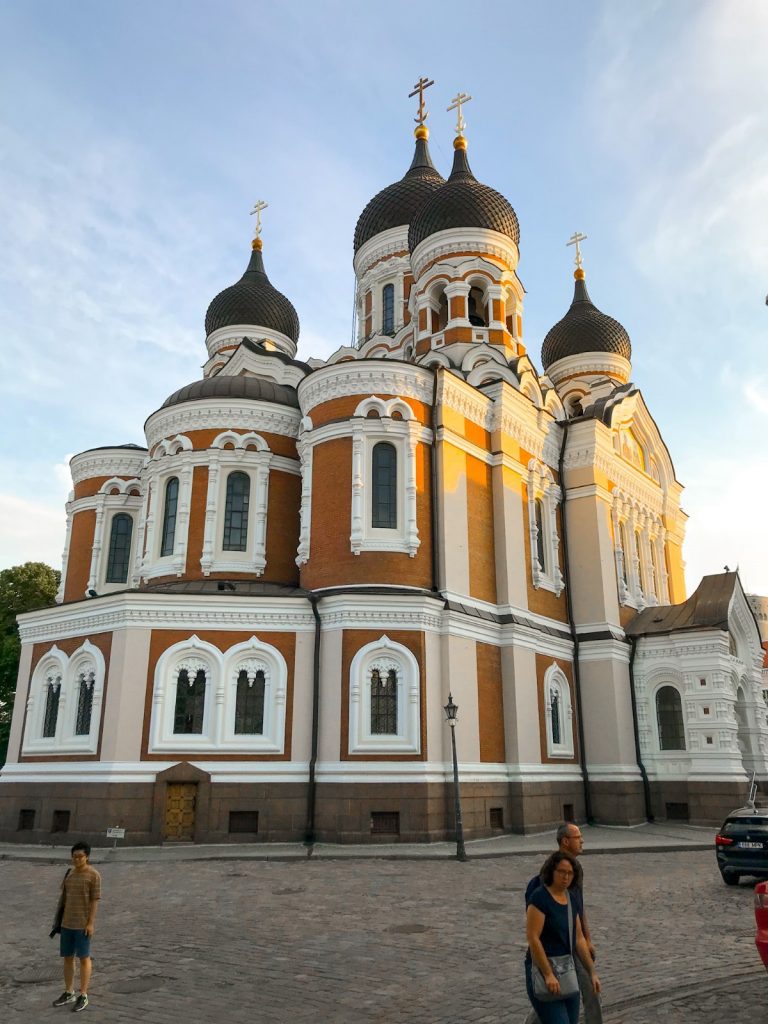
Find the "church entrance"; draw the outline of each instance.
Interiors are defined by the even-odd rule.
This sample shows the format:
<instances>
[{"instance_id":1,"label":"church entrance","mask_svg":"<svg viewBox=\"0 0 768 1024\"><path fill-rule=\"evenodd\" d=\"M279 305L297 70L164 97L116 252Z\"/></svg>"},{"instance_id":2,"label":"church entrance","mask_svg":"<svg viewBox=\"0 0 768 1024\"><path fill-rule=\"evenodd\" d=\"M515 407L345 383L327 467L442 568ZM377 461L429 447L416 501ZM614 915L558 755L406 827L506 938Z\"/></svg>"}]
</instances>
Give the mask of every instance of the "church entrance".
<instances>
[{"instance_id":1,"label":"church entrance","mask_svg":"<svg viewBox=\"0 0 768 1024\"><path fill-rule=\"evenodd\" d=\"M197 783L167 783L164 836L166 841L192 842L194 838L195 824L195 813L197 798Z\"/></svg>"}]
</instances>

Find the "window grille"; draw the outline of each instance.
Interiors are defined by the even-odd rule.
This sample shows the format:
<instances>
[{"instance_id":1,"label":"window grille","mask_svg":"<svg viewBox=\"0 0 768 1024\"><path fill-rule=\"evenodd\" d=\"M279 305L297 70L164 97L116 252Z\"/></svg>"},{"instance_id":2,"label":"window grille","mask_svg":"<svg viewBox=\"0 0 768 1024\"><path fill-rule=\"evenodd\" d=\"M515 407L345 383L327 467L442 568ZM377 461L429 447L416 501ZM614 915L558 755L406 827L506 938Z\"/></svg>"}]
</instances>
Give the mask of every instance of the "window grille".
<instances>
[{"instance_id":1,"label":"window grille","mask_svg":"<svg viewBox=\"0 0 768 1024\"><path fill-rule=\"evenodd\" d=\"M202 734L205 702L206 678L204 670L200 668L196 673L194 679L190 680L188 670L182 669L178 675L174 719L174 734Z\"/></svg>"},{"instance_id":2,"label":"window grille","mask_svg":"<svg viewBox=\"0 0 768 1024\"><path fill-rule=\"evenodd\" d=\"M399 812L372 812L371 817L370 828L371 834L381 834L400 835Z\"/></svg>"},{"instance_id":3,"label":"window grille","mask_svg":"<svg viewBox=\"0 0 768 1024\"><path fill-rule=\"evenodd\" d=\"M90 734L95 678L95 672L91 672L79 674L78 698L75 733L78 736Z\"/></svg>"},{"instance_id":4,"label":"window grille","mask_svg":"<svg viewBox=\"0 0 768 1024\"><path fill-rule=\"evenodd\" d=\"M380 442L373 447L372 456L372 528L397 529L397 453L395 447L387 442Z\"/></svg>"},{"instance_id":5,"label":"window grille","mask_svg":"<svg viewBox=\"0 0 768 1024\"><path fill-rule=\"evenodd\" d=\"M19 812L18 825L17 827L19 831L25 831L34 829L36 813L34 809L21 809Z\"/></svg>"},{"instance_id":6,"label":"window grille","mask_svg":"<svg viewBox=\"0 0 768 1024\"><path fill-rule=\"evenodd\" d=\"M248 513L249 508L250 478L245 472L233 472L227 478L223 545L223 549L231 551L246 551L247 547Z\"/></svg>"},{"instance_id":7,"label":"window grille","mask_svg":"<svg viewBox=\"0 0 768 1024\"><path fill-rule=\"evenodd\" d=\"M249 675L245 669L241 669L238 675L235 714L235 734L255 735L263 733L264 719L265 675L264 671L260 669L254 674Z\"/></svg>"},{"instance_id":8,"label":"window grille","mask_svg":"<svg viewBox=\"0 0 768 1024\"><path fill-rule=\"evenodd\" d=\"M175 533L177 516L179 483L178 478L172 477L166 482L161 552L162 557L173 554L175 545Z\"/></svg>"},{"instance_id":9,"label":"window grille","mask_svg":"<svg viewBox=\"0 0 768 1024\"><path fill-rule=\"evenodd\" d=\"M371 675L371 687L370 691L371 707L371 735L396 735L398 730L397 715L397 677L395 669L390 669L384 679L379 669L373 669Z\"/></svg>"},{"instance_id":10,"label":"window grille","mask_svg":"<svg viewBox=\"0 0 768 1024\"><path fill-rule=\"evenodd\" d=\"M61 832L65 833L70 830L70 810L53 810L51 833Z\"/></svg>"},{"instance_id":11,"label":"window grille","mask_svg":"<svg viewBox=\"0 0 768 1024\"><path fill-rule=\"evenodd\" d=\"M551 718L551 727L552 741L553 745L560 745L562 741L560 701L560 695L556 690L552 690L550 698Z\"/></svg>"},{"instance_id":12,"label":"window grille","mask_svg":"<svg viewBox=\"0 0 768 1024\"><path fill-rule=\"evenodd\" d=\"M114 516L111 527L106 579L106 583L127 583L133 525L133 519L130 515L122 513Z\"/></svg>"},{"instance_id":13,"label":"window grille","mask_svg":"<svg viewBox=\"0 0 768 1024\"><path fill-rule=\"evenodd\" d=\"M46 701L42 734L43 738L51 738L55 737L57 724L61 687L61 681L60 677L48 680L46 690Z\"/></svg>"},{"instance_id":14,"label":"window grille","mask_svg":"<svg viewBox=\"0 0 768 1024\"><path fill-rule=\"evenodd\" d=\"M388 284L383 287L382 298L383 311L382 322L382 334L391 335L394 333L394 284Z\"/></svg>"},{"instance_id":15,"label":"window grille","mask_svg":"<svg viewBox=\"0 0 768 1024\"><path fill-rule=\"evenodd\" d=\"M685 750L686 748L681 699L679 692L673 686L663 686L656 695L656 707L660 750Z\"/></svg>"},{"instance_id":16,"label":"window grille","mask_svg":"<svg viewBox=\"0 0 768 1024\"><path fill-rule=\"evenodd\" d=\"M259 811L230 811L229 816L229 833L258 833Z\"/></svg>"}]
</instances>

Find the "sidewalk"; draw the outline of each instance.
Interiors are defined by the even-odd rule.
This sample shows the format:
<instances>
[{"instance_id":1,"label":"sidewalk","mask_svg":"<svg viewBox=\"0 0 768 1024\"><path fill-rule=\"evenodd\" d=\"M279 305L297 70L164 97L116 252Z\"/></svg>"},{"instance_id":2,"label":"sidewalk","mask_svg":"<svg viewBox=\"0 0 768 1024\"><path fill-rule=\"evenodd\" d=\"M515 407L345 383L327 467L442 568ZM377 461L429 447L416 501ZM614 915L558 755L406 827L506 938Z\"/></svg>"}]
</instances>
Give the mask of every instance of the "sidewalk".
<instances>
[{"instance_id":1,"label":"sidewalk","mask_svg":"<svg viewBox=\"0 0 768 1024\"><path fill-rule=\"evenodd\" d=\"M432 844L408 844L340 845L317 843L310 851L302 844L270 843L201 845L189 844L168 844L161 846L122 846L93 848L91 859L92 864L222 860L303 860L310 856L314 860L369 859L443 860L455 857L456 843L441 842ZM675 823L645 823L634 827L581 826L585 854L627 853L713 849L715 829ZM554 831L530 835L508 835L466 842L468 859L545 854L556 848ZM0 844L0 860L57 862L69 860L70 845L52 846Z\"/></svg>"}]
</instances>

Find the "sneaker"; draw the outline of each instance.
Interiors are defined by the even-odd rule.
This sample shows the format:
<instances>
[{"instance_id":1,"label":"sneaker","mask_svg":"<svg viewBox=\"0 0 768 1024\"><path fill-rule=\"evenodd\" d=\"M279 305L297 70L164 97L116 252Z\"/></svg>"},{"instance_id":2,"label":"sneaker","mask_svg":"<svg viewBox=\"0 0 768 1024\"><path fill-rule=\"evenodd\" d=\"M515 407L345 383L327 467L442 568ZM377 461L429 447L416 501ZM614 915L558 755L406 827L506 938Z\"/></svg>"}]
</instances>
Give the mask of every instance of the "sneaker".
<instances>
[{"instance_id":1,"label":"sneaker","mask_svg":"<svg viewBox=\"0 0 768 1024\"><path fill-rule=\"evenodd\" d=\"M79 1012L83 1010L87 1007L89 1002L87 994L80 994L77 998L73 1007L73 1012Z\"/></svg>"},{"instance_id":2,"label":"sneaker","mask_svg":"<svg viewBox=\"0 0 768 1024\"><path fill-rule=\"evenodd\" d=\"M64 991L57 999L53 1001L52 1005L55 1007L66 1005L76 1001L76 996L74 991L70 992Z\"/></svg>"}]
</instances>

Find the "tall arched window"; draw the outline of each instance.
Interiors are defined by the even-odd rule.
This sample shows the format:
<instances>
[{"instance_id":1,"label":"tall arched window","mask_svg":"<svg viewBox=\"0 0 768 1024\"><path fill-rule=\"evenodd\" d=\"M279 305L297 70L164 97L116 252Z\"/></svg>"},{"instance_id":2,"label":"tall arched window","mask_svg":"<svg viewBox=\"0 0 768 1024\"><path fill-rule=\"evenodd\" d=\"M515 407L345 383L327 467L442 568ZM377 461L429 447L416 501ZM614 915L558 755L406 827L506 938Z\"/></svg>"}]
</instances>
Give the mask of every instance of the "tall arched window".
<instances>
[{"instance_id":1,"label":"tall arched window","mask_svg":"<svg viewBox=\"0 0 768 1024\"><path fill-rule=\"evenodd\" d=\"M75 729L75 736L90 735L94 692L95 676L95 671L88 671L79 673L78 680L78 686L77 707Z\"/></svg>"},{"instance_id":2,"label":"tall arched window","mask_svg":"<svg viewBox=\"0 0 768 1024\"><path fill-rule=\"evenodd\" d=\"M55 737L58 718L60 696L61 692L61 676L48 678L46 688L46 698L42 734L43 738L51 738Z\"/></svg>"},{"instance_id":3,"label":"tall arched window","mask_svg":"<svg viewBox=\"0 0 768 1024\"><path fill-rule=\"evenodd\" d=\"M553 745L560 745L562 741L562 730L560 696L558 690L553 689L550 696L551 720L551 736Z\"/></svg>"},{"instance_id":4,"label":"tall arched window","mask_svg":"<svg viewBox=\"0 0 768 1024\"><path fill-rule=\"evenodd\" d=\"M161 549L160 553L161 557L173 555L175 543L175 534L177 515L179 481L177 477L172 477L166 482Z\"/></svg>"},{"instance_id":5,"label":"tall arched window","mask_svg":"<svg viewBox=\"0 0 768 1024\"><path fill-rule=\"evenodd\" d=\"M187 669L183 668L178 674L174 715L174 734L202 734L205 704L206 678L205 671L201 669L197 670L194 679L190 679Z\"/></svg>"},{"instance_id":6,"label":"tall arched window","mask_svg":"<svg viewBox=\"0 0 768 1024\"><path fill-rule=\"evenodd\" d=\"M371 674L370 695L371 707L370 718L372 735L397 735L398 730L397 711L398 692L397 675L395 669L390 669L384 676L379 669L374 668Z\"/></svg>"},{"instance_id":7,"label":"tall arched window","mask_svg":"<svg viewBox=\"0 0 768 1024\"><path fill-rule=\"evenodd\" d=\"M487 326L487 319L484 299L482 289L473 286L470 290L467 301L467 306L468 318L472 326Z\"/></svg>"},{"instance_id":8,"label":"tall arched window","mask_svg":"<svg viewBox=\"0 0 768 1024\"><path fill-rule=\"evenodd\" d=\"M542 572L547 572L548 568L545 561L545 546L544 525L543 504L541 498L535 499L535 521L537 533L536 540L536 555Z\"/></svg>"},{"instance_id":9,"label":"tall arched window","mask_svg":"<svg viewBox=\"0 0 768 1024\"><path fill-rule=\"evenodd\" d=\"M372 448L372 528L397 529L397 453L395 447L387 442L379 442Z\"/></svg>"},{"instance_id":10,"label":"tall arched window","mask_svg":"<svg viewBox=\"0 0 768 1024\"><path fill-rule=\"evenodd\" d=\"M229 474L227 480L223 543L223 549L230 551L247 551L248 516L250 488L250 477L245 473L237 471Z\"/></svg>"},{"instance_id":11,"label":"tall arched window","mask_svg":"<svg viewBox=\"0 0 768 1024\"><path fill-rule=\"evenodd\" d=\"M394 334L394 285L390 283L385 285L382 292L382 333L389 335Z\"/></svg>"},{"instance_id":12,"label":"tall arched window","mask_svg":"<svg viewBox=\"0 0 768 1024\"><path fill-rule=\"evenodd\" d=\"M238 674L235 713L235 720L234 733L242 735L258 735L263 733L264 721L265 676L263 668L249 675L246 669L241 669Z\"/></svg>"},{"instance_id":13,"label":"tall arched window","mask_svg":"<svg viewBox=\"0 0 768 1024\"><path fill-rule=\"evenodd\" d=\"M133 517L127 514L121 513L113 517L111 527L106 579L106 583L127 583L133 525Z\"/></svg>"},{"instance_id":14,"label":"tall arched window","mask_svg":"<svg viewBox=\"0 0 768 1024\"><path fill-rule=\"evenodd\" d=\"M656 694L656 708L660 750L685 750L686 748L681 699L678 689L672 686L662 686Z\"/></svg>"}]
</instances>

